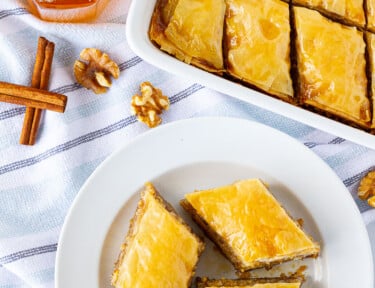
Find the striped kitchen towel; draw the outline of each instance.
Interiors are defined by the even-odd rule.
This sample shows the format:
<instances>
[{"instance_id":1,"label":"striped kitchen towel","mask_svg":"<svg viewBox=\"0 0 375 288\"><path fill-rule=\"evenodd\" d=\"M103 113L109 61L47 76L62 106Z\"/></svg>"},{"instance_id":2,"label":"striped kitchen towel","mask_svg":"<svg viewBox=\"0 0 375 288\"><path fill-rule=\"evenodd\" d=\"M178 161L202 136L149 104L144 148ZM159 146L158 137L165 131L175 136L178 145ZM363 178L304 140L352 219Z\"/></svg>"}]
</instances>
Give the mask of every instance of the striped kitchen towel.
<instances>
[{"instance_id":1,"label":"striped kitchen towel","mask_svg":"<svg viewBox=\"0 0 375 288\"><path fill-rule=\"evenodd\" d=\"M27 11L27 1L1 0L0 6L0 80L29 86L38 37L43 36L56 43L55 54L50 82L50 90L67 95L69 99L65 113L44 112L36 145L28 147L18 144L25 108L0 102L0 287L54 287L54 266L59 234L69 207L86 179L109 154L148 129L130 114L129 104L131 97L138 91L140 82L148 80L170 97L172 108L163 115L163 123L187 118L205 116L225 116L242 118L260 122L280 130L297 139L316 153L336 172L348 189L362 214L375 251L375 210L357 198L356 191L360 179L368 171L375 168L375 151L350 142L232 98L158 69L144 62L128 48L125 32L128 0L113 0L93 24L60 24L43 22ZM121 74L107 94L95 95L77 84L72 73L73 64L82 49L87 47L96 47L108 53L120 66Z\"/></svg>"}]
</instances>

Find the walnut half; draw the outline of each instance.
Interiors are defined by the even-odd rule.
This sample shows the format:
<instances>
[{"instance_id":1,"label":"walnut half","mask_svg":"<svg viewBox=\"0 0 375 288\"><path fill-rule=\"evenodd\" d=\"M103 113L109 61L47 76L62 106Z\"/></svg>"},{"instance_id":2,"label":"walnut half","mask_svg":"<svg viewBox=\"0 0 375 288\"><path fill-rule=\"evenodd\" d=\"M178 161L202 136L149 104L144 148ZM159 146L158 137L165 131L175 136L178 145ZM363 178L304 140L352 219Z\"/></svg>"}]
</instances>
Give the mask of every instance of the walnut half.
<instances>
[{"instance_id":1,"label":"walnut half","mask_svg":"<svg viewBox=\"0 0 375 288\"><path fill-rule=\"evenodd\" d=\"M97 94L105 93L112 83L111 76L116 79L119 77L120 71L118 65L113 61L112 61L108 55L95 48L86 48L81 51L80 56L81 60L76 60L74 66L74 74L77 81L80 84L84 87L92 90Z\"/></svg>"},{"instance_id":2,"label":"walnut half","mask_svg":"<svg viewBox=\"0 0 375 288\"><path fill-rule=\"evenodd\" d=\"M161 90L154 87L152 85L150 82L144 82L140 84L141 95L136 94L132 98L131 104L131 108L132 114L136 116L138 120L144 123L151 128L158 126L162 120L160 116L164 110L168 110L170 105L168 97L162 94Z\"/></svg>"}]
</instances>

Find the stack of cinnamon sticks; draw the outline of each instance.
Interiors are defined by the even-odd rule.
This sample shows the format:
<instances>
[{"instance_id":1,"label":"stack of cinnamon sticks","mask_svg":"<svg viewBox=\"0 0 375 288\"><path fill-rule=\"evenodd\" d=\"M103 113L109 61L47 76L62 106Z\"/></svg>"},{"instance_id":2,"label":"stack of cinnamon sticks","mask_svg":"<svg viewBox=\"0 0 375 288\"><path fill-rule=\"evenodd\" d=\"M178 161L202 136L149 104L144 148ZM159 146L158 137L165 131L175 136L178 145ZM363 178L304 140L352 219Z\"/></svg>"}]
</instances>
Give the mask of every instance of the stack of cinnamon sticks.
<instances>
[{"instance_id":1,"label":"stack of cinnamon sticks","mask_svg":"<svg viewBox=\"0 0 375 288\"><path fill-rule=\"evenodd\" d=\"M46 91L48 87L52 63L54 51L54 43L49 41L43 37L40 37L38 43L38 47L32 76L31 87L23 86L4 82L0 82L0 101L27 106L20 139L20 143L26 145L33 145L35 142L39 126L42 111L45 109L58 112L64 112L67 102L67 97L63 95Z\"/></svg>"},{"instance_id":2,"label":"stack of cinnamon sticks","mask_svg":"<svg viewBox=\"0 0 375 288\"><path fill-rule=\"evenodd\" d=\"M53 56L54 52L54 43L49 41L43 37L39 37L38 45L33 72L31 84L31 87L46 90L48 87L52 63ZM41 116L41 109L30 107L26 107L26 109L23 126L20 139L20 144L30 145L34 145L39 125Z\"/></svg>"}]
</instances>

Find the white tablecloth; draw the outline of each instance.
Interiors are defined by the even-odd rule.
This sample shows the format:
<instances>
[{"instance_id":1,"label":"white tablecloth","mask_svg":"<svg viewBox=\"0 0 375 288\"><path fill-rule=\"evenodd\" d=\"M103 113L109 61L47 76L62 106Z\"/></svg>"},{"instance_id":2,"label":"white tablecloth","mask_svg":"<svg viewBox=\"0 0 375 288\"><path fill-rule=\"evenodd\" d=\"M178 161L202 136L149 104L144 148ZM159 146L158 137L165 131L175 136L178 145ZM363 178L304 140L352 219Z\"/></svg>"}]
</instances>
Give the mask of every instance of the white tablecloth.
<instances>
[{"instance_id":1,"label":"white tablecloth","mask_svg":"<svg viewBox=\"0 0 375 288\"><path fill-rule=\"evenodd\" d=\"M40 21L26 10L26 1L2 0L0 6L0 80L29 86L38 37L43 36L56 43L55 55L50 83L50 90L67 95L69 100L64 114L44 112L36 146L23 146L18 144L24 113L24 107L4 103L0 104L0 287L53 287L55 258L59 234L69 207L85 180L110 153L149 128L138 122L130 113L130 98L136 93L141 82L150 81L172 99L171 109L163 115L163 124L180 119L203 116L225 116L243 118L260 122L280 130L297 139L321 157L337 174L351 193L366 223L375 255L375 210L357 198L356 191L360 179L370 169L375 168L375 151L353 143L232 98L158 69L144 62L128 48L125 32L128 0L112 0L94 24L59 24ZM121 76L105 95L96 95L76 84L72 71L73 64L82 49L88 47L96 47L106 52L121 66ZM335 203L331 203L333 212Z\"/></svg>"}]
</instances>

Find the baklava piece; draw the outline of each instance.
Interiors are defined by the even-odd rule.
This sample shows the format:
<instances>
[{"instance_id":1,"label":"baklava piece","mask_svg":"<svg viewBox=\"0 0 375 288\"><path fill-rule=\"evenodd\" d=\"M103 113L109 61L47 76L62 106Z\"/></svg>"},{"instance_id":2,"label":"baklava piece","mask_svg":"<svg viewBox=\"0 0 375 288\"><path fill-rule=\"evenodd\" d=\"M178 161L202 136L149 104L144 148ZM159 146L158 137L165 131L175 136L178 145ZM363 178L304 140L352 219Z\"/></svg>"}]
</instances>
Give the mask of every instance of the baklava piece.
<instances>
[{"instance_id":1,"label":"baklava piece","mask_svg":"<svg viewBox=\"0 0 375 288\"><path fill-rule=\"evenodd\" d=\"M196 284L197 282L197 288L217 288L222 287L227 288L232 287L241 288L239 287L254 288L300 288L302 284L301 280L297 278L271 278L237 279L233 280L229 279L215 279L201 278L197 277Z\"/></svg>"},{"instance_id":2,"label":"baklava piece","mask_svg":"<svg viewBox=\"0 0 375 288\"><path fill-rule=\"evenodd\" d=\"M168 25L173 14L175 10L178 0L158 0L156 3L151 20L149 31L149 36L151 41L152 41L156 44L162 49L175 56L179 59L183 59L184 55L183 56L183 51L180 50L168 40L164 33L165 30Z\"/></svg>"},{"instance_id":3,"label":"baklava piece","mask_svg":"<svg viewBox=\"0 0 375 288\"><path fill-rule=\"evenodd\" d=\"M348 123L365 128L369 127L371 120L370 102L367 95L367 85L365 53L365 44L362 32L353 27L349 27L329 20L316 11L299 7L294 7L294 14L296 34L296 45L298 69L298 87L300 100L308 106L313 107L322 112L326 112L330 115L337 116Z\"/></svg>"},{"instance_id":4,"label":"baklava piece","mask_svg":"<svg viewBox=\"0 0 375 288\"><path fill-rule=\"evenodd\" d=\"M222 42L223 38L224 17L226 8L224 0L158 0L152 19L149 33L150 39L160 46L161 49L174 56L180 60L196 66L208 71L220 74L224 71L223 62Z\"/></svg>"},{"instance_id":5,"label":"baklava piece","mask_svg":"<svg viewBox=\"0 0 375 288\"><path fill-rule=\"evenodd\" d=\"M331 18L335 19L347 24L352 24L361 27L365 27L365 12L363 8L364 6L363 0L293 0L293 3L305 6L319 11Z\"/></svg>"},{"instance_id":6,"label":"baklava piece","mask_svg":"<svg viewBox=\"0 0 375 288\"><path fill-rule=\"evenodd\" d=\"M230 75L258 88L267 93L278 97L288 101L292 101L293 95L292 81L290 75L290 38L289 9L288 4L279 0L227 0L225 47L225 53L227 65L227 71Z\"/></svg>"},{"instance_id":7,"label":"baklava piece","mask_svg":"<svg viewBox=\"0 0 375 288\"><path fill-rule=\"evenodd\" d=\"M250 179L236 182L234 184L212 189L194 192L186 195L180 203L183 208L187 211L206 234L220 249L225 256L231 261L236 269L240 272L263 267L267 268L286 261L318 256L320 249L319 245L310 238L288 214L268 190L262 181L258 179Z\"/></svg>"},{"instance_id":8,"label":"baklava piece","mask_svg":"<svg viewBox=\"0 0 375 288\"><path fill-rule=\"evenodd\" d=\"M158 287L189 287L199 257L204 248L204 244L174 211L172 207L166 202L162 198L151 183L147 183L137 207L135 214L131 222L128 234L122 248L112 276L112 285L117 288L132 288L137 287L141 288Z\"/></svg>"}]
</instances>

